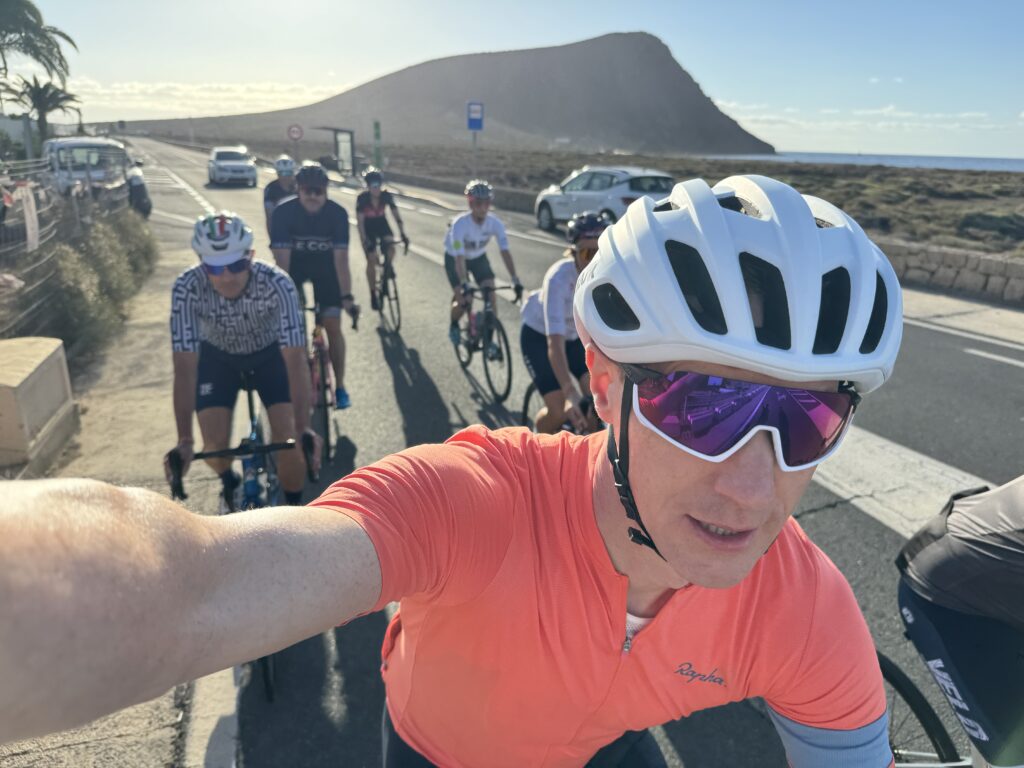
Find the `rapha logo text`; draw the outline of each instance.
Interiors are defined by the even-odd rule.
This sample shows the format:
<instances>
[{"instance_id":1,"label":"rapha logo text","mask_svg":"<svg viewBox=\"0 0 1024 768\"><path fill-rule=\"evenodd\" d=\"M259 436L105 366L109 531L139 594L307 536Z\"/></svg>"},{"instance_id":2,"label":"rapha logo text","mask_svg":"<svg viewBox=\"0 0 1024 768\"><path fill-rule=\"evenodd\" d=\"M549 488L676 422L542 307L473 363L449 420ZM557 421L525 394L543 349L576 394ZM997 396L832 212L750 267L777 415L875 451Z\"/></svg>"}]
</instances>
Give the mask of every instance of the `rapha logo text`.
<instances>
[{"instance_id":1,"label":"rapha logo text","mask_svg":"<svg viewBox=\"0 0 1024 768\"><path fill-rule=\"evenodd\" d=\"M676 674L686 677L688 684L697 681L719 685L725 687L724 679L717 675L717 668L713 668L709 673L702 673L696 670L689 661L679 665L675 672Z\"/></svg>"}]
</instances>

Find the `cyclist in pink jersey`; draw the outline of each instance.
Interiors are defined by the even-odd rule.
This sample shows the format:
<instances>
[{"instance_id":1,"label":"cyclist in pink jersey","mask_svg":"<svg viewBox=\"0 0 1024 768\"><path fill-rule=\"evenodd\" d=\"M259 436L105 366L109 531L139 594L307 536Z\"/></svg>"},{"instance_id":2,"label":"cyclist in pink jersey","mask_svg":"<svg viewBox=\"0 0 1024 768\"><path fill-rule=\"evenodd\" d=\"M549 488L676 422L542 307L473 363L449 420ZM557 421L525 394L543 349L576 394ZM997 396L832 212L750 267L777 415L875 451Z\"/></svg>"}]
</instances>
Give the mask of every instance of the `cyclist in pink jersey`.
<instances>
[{"instance_id":1,"label":"cyclist in pink jersey","mask_svg":"<svg viewBox=\"0 0 1024 768\"><path fill-rule=\"evenodd\" d=\"M441 445L417 446L355 471L306 508L270 510L245 519L199 518L152 494L78 481L11 486L14 512L0 519L4 563L0 586L11 618L0 631L0 666L11 670L0 694L0 707L17 714L0 722L0 741L63 728L154 694L175 683L296 642L331 625L400 601L382 648L385 766L505 766L660 765L645 729L710 707L759 695L766 701L792 767L891 765L882 683L870 636L848 583L790 516L818 464L837 448L862 397L890 377L901 338L901 298L895 274L882 253L843 211L764 176L736 176L711 187L700 179L680 183L663 202L640 199L600 238L598 254L581 274L573 307L589 365L595 407L610 429L589 438L470 427ZM43 533L75 515L77 537L53 552ZM58 652L63 628L75 627L78 654L66 662ZM97 571L94 552L134 552ZM48 569L69 576L66 590L49 589ZM273 573L258 565L273 556Z\"/></svg>"}]
</instances>

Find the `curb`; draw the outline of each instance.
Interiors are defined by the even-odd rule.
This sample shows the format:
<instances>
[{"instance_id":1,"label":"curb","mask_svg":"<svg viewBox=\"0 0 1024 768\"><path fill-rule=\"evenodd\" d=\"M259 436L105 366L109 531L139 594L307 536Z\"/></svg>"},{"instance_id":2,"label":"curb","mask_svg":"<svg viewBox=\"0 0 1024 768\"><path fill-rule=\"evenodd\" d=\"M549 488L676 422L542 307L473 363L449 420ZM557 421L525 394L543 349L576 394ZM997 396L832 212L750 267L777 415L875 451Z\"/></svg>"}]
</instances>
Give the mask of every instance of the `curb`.
<instances>
[{"instance_id":1,"label":"curb","mask_svg":"<svg viewBox=\"0 0 1024 768\"><path fill-rule=\"evenodd\" d=\"M188 725L185 736L185 747L182 768L235 768L239 734L238 709L237 704L238 690L236 683L239 672L237 668L230 668L207 676L194 681Z\"/></svg>"}]
</instances>

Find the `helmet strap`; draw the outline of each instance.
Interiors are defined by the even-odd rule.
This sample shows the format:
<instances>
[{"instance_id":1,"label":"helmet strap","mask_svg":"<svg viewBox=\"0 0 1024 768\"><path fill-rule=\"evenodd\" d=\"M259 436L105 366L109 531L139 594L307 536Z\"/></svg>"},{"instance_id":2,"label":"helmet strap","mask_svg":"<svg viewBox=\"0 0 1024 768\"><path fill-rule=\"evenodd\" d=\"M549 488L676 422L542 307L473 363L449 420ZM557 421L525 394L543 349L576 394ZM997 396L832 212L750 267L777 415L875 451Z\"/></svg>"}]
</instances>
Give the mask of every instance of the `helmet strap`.
<instances>
[{"instance_id":1,"label":"helmet strap","mask_svg":"<svg viewBox=\"0 0 1024 768\"><path fill-rule=\"evenodd\" d=\"M611 423L608 427L608 443L607 456L612 469L619 498L628 519L636 523L640 528L630 526L628 530L629 540L636 544L649 547L661 558L665 559L658 549L643 522L639 512L629 483L628 474L629 455L628 448L628 424L632 406L634 384L628 377L624 377L625 383L623 391L620 422L621 426L621 457L617 450L614 433Z\"/></svg>"}]
</instances>

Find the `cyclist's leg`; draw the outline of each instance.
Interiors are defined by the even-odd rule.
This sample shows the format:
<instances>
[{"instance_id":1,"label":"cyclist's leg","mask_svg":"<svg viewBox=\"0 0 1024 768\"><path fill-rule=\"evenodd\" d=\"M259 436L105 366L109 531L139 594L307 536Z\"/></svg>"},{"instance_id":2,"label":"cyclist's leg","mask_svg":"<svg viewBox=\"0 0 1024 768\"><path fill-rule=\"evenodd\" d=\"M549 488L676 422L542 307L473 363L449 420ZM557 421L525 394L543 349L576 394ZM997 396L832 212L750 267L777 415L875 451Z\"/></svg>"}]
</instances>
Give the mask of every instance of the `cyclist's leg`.
<instances>
[{"instance_id":1,"label":"cyclist's leg","mask_svg":"<svg viewBox=\"0 0 1024 768\"><path fill-rule=\"evenodd\" d=\"M287 369L279 346L275 346L257 355L253 363L252 382L266 410L270 426L270 442L280 442L298 438L295 427L294 410L291 400ZM295 449L278 452L275 456L281 487L286 494L302 493L304 485L305 466L301 450Z\"/></svg>"},{"instance_id":2,"label":"cyclist's leg","mask_svg":"<svg viewBox=\"0 0 1024 768\"><path fill-rule=\"evenodd\" d=\"M995 766L1024 766L1024 678L1024 634L1002 622L945 608L922 598L901 579L898 595L901 613L908 636L922 656L961 724L982 756Z\"/></svg>"},{"instance_id":3,"label":"cyclist's leg","mask_svg":"<svg viewBox=\"0 0 1024 768\"><path fill-rule=\"evenodd\" d=\"M378 257L377 254L377 238L373 236L368 235L367 240L364 244L364 253L366 257L366 274L370 296L375 298L376 286L376 270Z\"/></svg>"},{"instance_id":4,"label":"cyclist's leg","mask_svg":"<svg viewBox=\"0 0 1024 768\"><path fill-rule=\"evenodd\" d=\"M330 355L335 375L336 388L344 388L345 344L341 328L341 294L333 259L330 254L317 255L316 276L313 281L315 301L320 305L323 326L327 333Z\"/></svg>"},{"instance_id":5,"label":"cyclist's leg","mask_svg":"<svg viewBox=\"0 0 1024 768\"><path fill-rule=\"evenodd\" d=\"M586 765L586 768L666 768L667 764L659 746L649 730L642 731L628 731L615 741L598 751Z\"/></svg>"},{"instance_id":6,"label":"cyclist's leg","mask_svg":"<svg viewBox=\"0 0 1024 768\"><path fill-rule=\"evenodd\" d=\"M446 253L444 259L445 272L453 292L450 308L450 323L455 326L461 318L464 311L462 304L461 285L457 274L455 262L455 257Z\"/></svg>"},{"instance_id":7,"label":"cyclist's leg","mask_svg":"<svg viewBox=\"0 0 1024 768\"><path fill-rule=\"evenodd\" d=\"M197 370L196 412L203 441L203 450L211 451L229 448L233 408L240 388L240 373L238 367L232 364L230 356L203 342L200 347ZM213 458L204 460L216 474L221 475L229 469L233 460L229 458Z\"/></svg>"},{"instance_id":8,"label":"cyclist's leg","mask_svg":"<svg viewBox=\"0 0 1024 768\"><path fill-rule=\"evenodd\" d=\"M384 256L386 274L393 272L393 259L395 252L395 241L393 235L389 230L387 234L381 238L381 250Z\"/></svg>"},{"instance_id":9,"label":"cyclist's leg","mask_svg":"<svg viewBox=\"0 0 1024 768\"><path fill-rule=\"evenodd\" d=\"M527 369L543 400L544 404L533 417L536 431L551 434L559 432L564 421L565 399L551 365L548 356L546 335L523 324L520 336L520 346Z\"/></svg>"}]
</instances>

